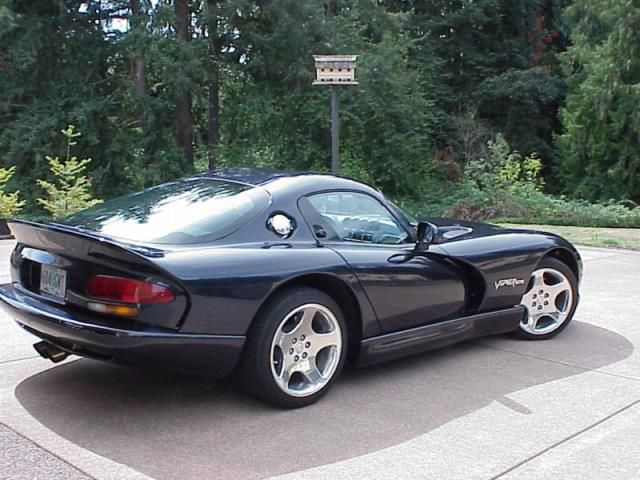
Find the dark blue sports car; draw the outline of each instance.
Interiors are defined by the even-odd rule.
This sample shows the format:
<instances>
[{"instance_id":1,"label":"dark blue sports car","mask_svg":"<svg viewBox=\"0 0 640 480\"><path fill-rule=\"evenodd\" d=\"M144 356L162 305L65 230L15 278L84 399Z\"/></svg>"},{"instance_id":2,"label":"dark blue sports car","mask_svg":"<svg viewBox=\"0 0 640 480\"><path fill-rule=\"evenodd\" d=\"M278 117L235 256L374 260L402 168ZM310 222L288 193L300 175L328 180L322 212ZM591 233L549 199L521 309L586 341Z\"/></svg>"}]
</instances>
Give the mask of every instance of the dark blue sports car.
<instances>
[{"instance_id":1,"label":"dark blue sports car","mask_svg":"<svg viewBox=\"0 0 640 480\"><path fill-rule=\"evenodd\" d=\"M45 357L57 362L72 354L133 365L158 366L219 377L233 376L245 389L274 404L294 408L312 403L329 390L346 361L370 364L480 336L511 332L524 339L546 339L566 328L576 310L582 263L574 246L553 234L445 219L417 222L376 190L354 180L323 174L296 174L246 169L232 169L190 177L118 198L53 223L9 222L18 243L11 257L12 283L0 286L0 303L22 327L43 340L34 346Z\"/></svg>"}]
</instances>

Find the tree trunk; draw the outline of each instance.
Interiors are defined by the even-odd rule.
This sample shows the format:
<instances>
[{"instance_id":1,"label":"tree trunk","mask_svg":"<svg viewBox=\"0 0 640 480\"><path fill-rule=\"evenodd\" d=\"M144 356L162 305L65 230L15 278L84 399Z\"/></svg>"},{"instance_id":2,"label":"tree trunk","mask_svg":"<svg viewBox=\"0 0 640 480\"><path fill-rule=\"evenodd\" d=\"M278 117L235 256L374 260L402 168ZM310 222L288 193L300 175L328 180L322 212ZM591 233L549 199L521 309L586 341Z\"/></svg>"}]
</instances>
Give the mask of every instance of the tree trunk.
<instances>
[{"instance_id":1,"label":"tree trunk","mask_svg":"<svg viewBox=\"0 0 640 480\"><path fill-rule=\"evenodd\" d=\"M178 145L183 151L186 162L190 167L194 163L193 140L193 121L191 113L191 96L190 91L186 89L177 92L176 97L175 119L176 131L176 136ZM183 43L189 42L190 37L190 17L189 4L188 0L175 0L176 29L177 41Z\"/></svg>"},{"instance_id":2,"label":"tree trunk","mask_svg":"<svg viewBox=\"0 0 640 480\"><path fill-rule=\"evenodd\" d=\"M330 0L324 3L325 15L328 17L333 17L337 16L338 8L337 4L335 0Z\"/></svg>"},{"instance_id":3,"label":"tree trunk","mask_svg":"<svg viewBox=\"0 0 640 480\"><path fill-rule=\"evenodd\" d=\"M217 165L217 149L219 142L219 112L220 108L219 101L219 71L220 49L218 33L218 23L217 1L207 0L207 5L208 23L207 21L208 33L209 78L208 87L208 125L207 146L208 164L209 170L214 170Z\"/></svg>"},{"instance_id":4,"label":"tree trunk","mask_svg":"<svg viewBox=\"0 0 640 480\"><path fill-rule=\"evenodd\" d=\"M142 98L145 94L145 66L144 59L140 58L136 58L135 61L134 82L135 82L136 93Z\"/></svg>"},{"instance_id":5,"label":"tree trunk","mask_svg":"<svg viewBox=\"0 0 640 480\"><path fill-rule=\"evenodd\" d=\"M133 74L136 93L140 96L145 96L145 66L144 59L141 57L140 52L136 52L136 57L134 60L134 70ZM130 0L130 7L132 14L131 25L132 23L132 29L136 29L141 28L140 22L141 6L140 0Z\"/></svg>"}]
</instances>

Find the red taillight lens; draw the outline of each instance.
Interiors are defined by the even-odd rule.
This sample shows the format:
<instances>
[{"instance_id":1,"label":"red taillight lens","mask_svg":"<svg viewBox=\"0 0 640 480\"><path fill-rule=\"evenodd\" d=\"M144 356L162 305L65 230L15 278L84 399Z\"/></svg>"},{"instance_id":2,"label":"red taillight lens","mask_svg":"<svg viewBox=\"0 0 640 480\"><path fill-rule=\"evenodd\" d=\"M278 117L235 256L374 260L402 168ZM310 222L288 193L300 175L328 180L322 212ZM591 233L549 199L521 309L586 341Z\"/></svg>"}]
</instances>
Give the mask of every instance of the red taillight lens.
<instances>
[{"instance_id":1,"label":"red taillight lens","mask_svg":"<svg viewBox=\"0 0 640 480\"><path fill-rule=\"evenodd\" d=\"M119 277L102 275L98 275L91 278L87 286L87 292L90 297L97 299L127 303L152 304L162 304L172 302L176 297L169 288L157 284L131 279Z\"/></svg>"}]
</instances>

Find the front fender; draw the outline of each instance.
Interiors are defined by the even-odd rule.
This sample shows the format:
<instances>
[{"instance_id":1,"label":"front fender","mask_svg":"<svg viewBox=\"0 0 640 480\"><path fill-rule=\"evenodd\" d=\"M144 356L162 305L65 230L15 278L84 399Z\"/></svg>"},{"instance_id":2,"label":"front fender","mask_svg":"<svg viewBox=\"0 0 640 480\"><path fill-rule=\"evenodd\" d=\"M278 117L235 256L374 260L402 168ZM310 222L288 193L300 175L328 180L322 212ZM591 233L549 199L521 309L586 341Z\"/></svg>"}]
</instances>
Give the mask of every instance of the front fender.
<instances>
[{"instance_id":1,"label":"front fender","mask_svg":"<svg viewBox=\"0 0 640 480\"><path fill-rule=\"evenodd\" d=\"M577 277L580 279L582 268L578 253L570 243L556 235L531 231L504 230L504 232L482 237L477 237L444 243L438 246L455 261L468 265L476 271L482 280L482 297L477 308L479 312L509 307L518 304L527 287L528 279L542 258L551 252L561 250L576 258Z\"/></svg>"}]
</instances>

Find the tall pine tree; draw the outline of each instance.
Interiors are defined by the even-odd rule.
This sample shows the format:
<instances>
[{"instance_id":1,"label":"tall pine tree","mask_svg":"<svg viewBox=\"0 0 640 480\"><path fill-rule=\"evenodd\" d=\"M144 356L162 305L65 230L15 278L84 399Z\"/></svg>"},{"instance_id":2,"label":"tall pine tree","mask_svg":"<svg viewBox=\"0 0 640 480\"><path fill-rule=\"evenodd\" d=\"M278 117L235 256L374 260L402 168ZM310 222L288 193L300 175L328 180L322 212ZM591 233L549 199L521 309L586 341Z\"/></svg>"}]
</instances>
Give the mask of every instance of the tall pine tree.
<instances>
[{"instance_id":1,"label":"tall pine tree","mask_svg":"<svg viewBox=\"0 0 640 480\"><path fill-rule=\"evenodd\" d=\"M640 3L636 0L577 0L566 11L572 30L573 45L564 56L569 91L565 108L560 113L565 132L557 139L563 155L560 166L564 179L566 191L590 199L628 198L640 203L640 38L638 27L640 23Z\"/></svg>"}]
</instances>

